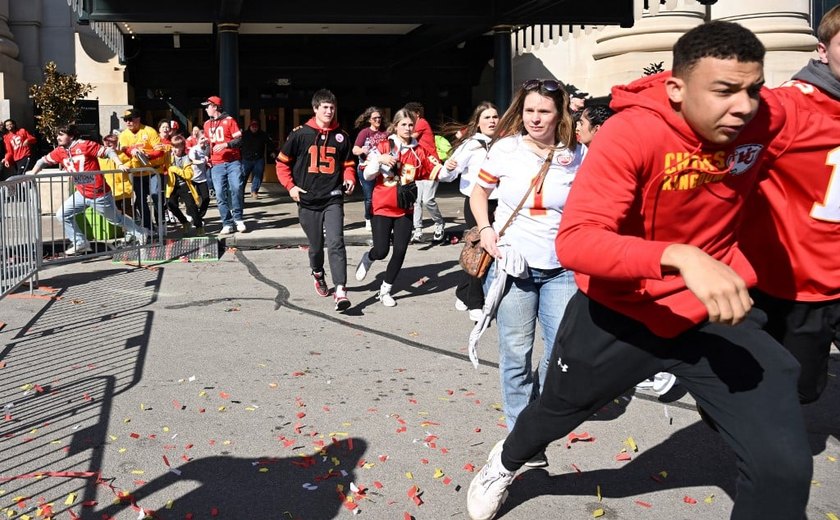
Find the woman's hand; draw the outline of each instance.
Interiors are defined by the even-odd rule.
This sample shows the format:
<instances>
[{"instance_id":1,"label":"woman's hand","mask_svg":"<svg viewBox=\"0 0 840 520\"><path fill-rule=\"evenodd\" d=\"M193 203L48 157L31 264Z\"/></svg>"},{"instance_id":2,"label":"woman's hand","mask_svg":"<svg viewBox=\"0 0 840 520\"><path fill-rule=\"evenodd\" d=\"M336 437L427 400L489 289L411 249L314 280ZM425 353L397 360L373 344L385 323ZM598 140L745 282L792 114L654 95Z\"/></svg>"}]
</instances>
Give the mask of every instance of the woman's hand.
<instances>
[{"instance_id":1,"label":"woman's hand","mask_svg":"<svg viewBox=\"0 0 840 520\"><path fill-rule=\"evenodd\" d=\"M496 232L490 225L481 228L480 233L480 243L483 249L495 258L499 259L502 257L497 245L498 240L499 238Z\"/></svg>"},{"instance_id":2,"label":"woman's hand","mask_svg":"<svg viewBox=\"0 0 840 520\"><path fill-rule=\"evenodd\" d=\"M397 163L397 158L391 155L383 155L378 158L379 164L388 167L386 168L391 168Z\"/></svg>"},{"instance_id":3,"label":"woman's hand","mask_svg":"<svg viewBox=\"0 0 840 520\"><path fill-rule=\"evenodd\" d=\"M458 166L458 162L451 158L444 163L444 167L449 171L455 170Z\"/></svg>"}]
</instances>

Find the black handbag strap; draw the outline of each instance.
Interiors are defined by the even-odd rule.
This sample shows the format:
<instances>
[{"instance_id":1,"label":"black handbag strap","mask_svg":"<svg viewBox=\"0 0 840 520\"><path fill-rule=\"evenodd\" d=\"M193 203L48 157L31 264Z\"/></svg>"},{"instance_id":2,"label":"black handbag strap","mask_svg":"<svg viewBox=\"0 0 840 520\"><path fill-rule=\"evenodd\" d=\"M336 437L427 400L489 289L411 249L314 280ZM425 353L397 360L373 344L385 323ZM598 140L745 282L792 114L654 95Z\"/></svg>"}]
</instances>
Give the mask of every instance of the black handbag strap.
<instances>
[{"instance_id":1,"label":"black handbag strap","mask_svg":"<svg viewBox=\"0 0 840 520\"><path fill-rule=\"evenodd\" d=\"M499 232L497 236L501 237L517 215L534 189L539 193L541 191L543 183L552 162L555 150L553 147L546 157L537 175L533 180L530 187L525 194L504 225Z\"/></svg>"}]
</instances>

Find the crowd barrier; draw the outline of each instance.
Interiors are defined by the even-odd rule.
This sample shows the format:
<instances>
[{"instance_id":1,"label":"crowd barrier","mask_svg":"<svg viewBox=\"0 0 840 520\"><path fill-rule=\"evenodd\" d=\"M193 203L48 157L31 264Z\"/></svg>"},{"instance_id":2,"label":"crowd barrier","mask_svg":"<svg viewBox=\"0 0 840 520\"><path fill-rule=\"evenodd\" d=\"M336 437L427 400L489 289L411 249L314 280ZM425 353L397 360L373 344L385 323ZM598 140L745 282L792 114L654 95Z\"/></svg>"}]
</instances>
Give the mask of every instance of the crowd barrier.
<instances>
[{"instance_id":1,"label":"crowd barrier","mask_svg":"<svg viewBox=\"0 0 840 520\"><path fill-rule=\"evenodd\" d=\"M156 174L154 168L144 167L123 172L119 170L105 170L90 172L66 172L55 170L44 170L36 175L15 176L0 182L0 300L28 281L32 292L39 270L50 265L73 262L92 257L120 254L122 258L143 265L142 247L155 239L162 243L166 230L163 194L154 198L154 182L134 182L139 177L150 178ZM76 182L89 182L94 175L103 175L112 188L110 197L91 199L79 196L75 187ZM70 219L70 213L77 213L72 217L80 236L67 236L73 231L60 217ZM148 218L153 214L157 217L151 220L158 224L153 230ZM148 209L144 217L141 208L144 203Z\"/></svg>"}]
</instances>

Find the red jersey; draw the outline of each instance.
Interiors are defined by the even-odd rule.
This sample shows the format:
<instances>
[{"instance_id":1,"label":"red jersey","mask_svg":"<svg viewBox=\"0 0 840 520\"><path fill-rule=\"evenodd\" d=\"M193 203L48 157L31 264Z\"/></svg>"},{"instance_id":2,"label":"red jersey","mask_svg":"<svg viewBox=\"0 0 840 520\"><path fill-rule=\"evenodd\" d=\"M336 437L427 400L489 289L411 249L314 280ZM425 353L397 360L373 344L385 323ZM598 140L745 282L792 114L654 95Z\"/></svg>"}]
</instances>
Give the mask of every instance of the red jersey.
<instances>
[{"instance_id":1,"label":"red jersey","mask_svg":"<svg viewBox=\"0 0 840 520\"><path fill-rule=\"evenodd\" d=\"M774 90L786 110L787 120L783 130L771 145L766 176L760 183L758 192L750 201L740 240L744 250L757 272L759 289L777 298L800 301L826 301L840 298L840 101L811 83L791 81Z\"/></svg>"},{"instance_id":2,"label":"red jersey","mask_svg":"<svg viewBox=\"0 0 840 520\"><path fill-rule=\"evenodd\" d=\"M417 135L417 139L420 145L428 156L434 157L437 160L439 160L435 143L433 131L428 121L424 118L418 117L414 130Z\"/></svg>"},{"instance_id":3,"label":"red jersey","mask_svg":"<svg viewBox=\"0 0 840 520\"><path fill-rule=\"evenodd\" d=\"M4 140L6 151L5 160L12 162L16 162L31 155L31 151L30 147L36 143L36 138L29 133L25 128L19 128L13 132L7 132L4 136Z\"/></svg>"},{"instance_id":4,"label":"red jersey","mask_svg":"<svg viewBox=\"0 0 840 520\"><path fill-rule=\"evenodd\" d=\"M413 209L404 209L399 207L397 203L397 183L407 184L417 180L436 180L442 166L436 159L429 157L423 148L415 140L409 145L401 144L397 137L393 136L388 139L377 144L376 149L368 155L368 161L373 160L379 155L392 154L398 156L398 161L401 165L399 175L388 178L382 175L377 175L372 197L372 206L373 214L391 217L400 217L413 212Z\"/></svg>"},{"instance_id":5,"label":"red jersey","mask_svg":"<svg viewBox=\"0 0 840 520\"><path fill-rule=\"evenodd\" d=\"M222 143L228 143L233 140L240 137L242 133L235 119L224 113L217 118L210 119L204 123L204 133L210 142L211 153L210 162L212 165L240 160L241 157L240 150L235 148L226 148L219 152L211 151L216 145Z\"/></svg>"},{"instance_id":6,"label":"red jersey","mask_svg":"<svg viewBox=\"0 0 840 520\"><path fill-rule=\"evenodd\" d=\"M660 262L663 252L670 244L692 244L733 269L750 285L755 285L755 273L735 242L741 207L757 183L758 162L767 145L784 123L784 112L772 94L763 88L760 110L732 144L719 147L703 141L671 107L663 83L670 73L661 73L612 90L612 108L618 111L601 128L577 174L566 205L556 241L557 256L562 265L576 272L576 281L581 290L595 301L638 321L660 337L673 337L709 318L703 303L687 289L684 279L677 273L663 274ZM630 138L639 135L639 129L644 129L644 139Z\"/></svg>"},{"instance_id":7,"label":"red jersey","mask_svg":"<svg viewBox=\"0 0 840 520\"><path fill-rule=\"evenodd\" d=\"M45 162L51 165L60 165L61 169L70 172L99 172L98 158L107 156L107 148L95 142L86 140L75 140L67 147L57 147L44 157ZM73 179L76 189L84 196L91 199L98 198L110 192L110 188L105 181L103 175L99 173L74 176Z\"/></svg>"}]
</instances>

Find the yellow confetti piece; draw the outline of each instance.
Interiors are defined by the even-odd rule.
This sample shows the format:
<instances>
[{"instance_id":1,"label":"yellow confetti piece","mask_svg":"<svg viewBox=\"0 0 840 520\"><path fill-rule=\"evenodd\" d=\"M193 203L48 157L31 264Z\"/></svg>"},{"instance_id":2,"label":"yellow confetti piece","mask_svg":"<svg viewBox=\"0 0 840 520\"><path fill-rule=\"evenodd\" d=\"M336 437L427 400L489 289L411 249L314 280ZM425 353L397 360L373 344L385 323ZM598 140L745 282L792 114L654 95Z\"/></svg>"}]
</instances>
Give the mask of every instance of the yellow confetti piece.
<instances>
[{"instance_id":1,"label":"yellow confetti piece","mask_svg":"<svg viewBox=\"0 0 840 520\"><path fill-rule=\"evenodd\" d=\"M341 422L342 426L347 427L351 426L353 424L350 422Z\"/></svg>"},{"instance_id":2,"label":"yellow confetti piece","mask_svg":"<svg viewBox=\"0 0 840 520\"><path fill-rule=\"evenodd\" d=\"M31 520L31 517L28 515L25 514L20 517L20 520Z\"/></svg>"},{"instance_id":3,"label":"yellow confetti piece","mask_svg":"<svg viewBox=\"0 0 840 520\"><path fill-rule=\"evenodd\" d=\"M165 426L162 428L163 432L167 432L167 434L170 430L171 429L167 426Z\"/></svg>"},{"instance_id":4,"label":"yellow confetti piece","mask_svg":"<svg viewBox=\"0 0 840 520\"><path fill-rule=\"evenodd\" d=\"M434 473L433 478L438 479L442 478L445 474L444 473L440 468L436 468Z\"/></svg>"},{"instance_id":5,"label":"yellow confetti piece","mask_svg":"<svg viewBox=\"0 0 840 520\"><path fill-rule=\"evenodd\" d=\"M145 405L142 403L140 403L140 410L145 410Z\"/></svg>"},{"instance_id":6,"label":"yellow confetti piece","mask_svg":"<svg viewBox=\"0 0 840 520\"><path fill-rule=\"evenodd\" d=\"M262 467L264 468L260 468L259 471L261 473L265 473L269 472L269 468L268 468Z\"/></svg>"},{"instance_id":7,"label":"yellow confetti piece","mask_svg":"<svg viewBox=\"0 0 840 520\"><path fill-rule=\"evenodd\" d=\"M659 476L664 479L668 477L668 472L663 470L658 473Z\"/></svg>"},{"instance_id":8,"label":"yellow confetti piece","mask_svg":"<svg viewBox=\"0 0 840 520\"><path fill-rule=\"evenodd\" d=\"M405 475L407 479L413 479L413 474L410 472L406 472Z\"/></svg>"},{"instance_id":9,"label":"yellow confetti piece","mask_svg":"<svg viewBox=\"0 0 840 520\"><path fill-rule=\"evenodd\" d=\"M205 397L207 395L206 391L202 390L201 390L198 395L200 397Z\"/></svg>"},{"instance_id":10,"label":"yellow confetti piece","mask_svg":"<svg viewBox=\"0 0 840 520\"><path fill-rule=\"evenodd\" d=\"M714 494L711 494L704 499L704 502L708 504L712 504L714 500Z\"/></svg>"},{"instance_id":11,"label":"yellow confetti piece","mask_svg":"<svg viewBox=\"0 0 840 520\"><path fill-rule=\"evenodd\" d=\"M225 445L229 445L233 442L230 440L226 440L221 444Z\"/></svg>"},{"instance_id":12,"label":"yellow confetti piece","mask_svg":"<svg viewBox=\"0 0 840 520\"><path fill-rule=\"evenodd\" d=\"M604 516L605 512L604 509L600 508L593 510L592 516L595 518L599 518L598 517Z\"/></svg>"},{"instance_id":13,"label":"yellow confetti piece","mask_svg":"<svg viewBox=\"0 0 840 520\"><path fill-rule=\"evenodd\" d=\"M74 493L69 493L64 502L64 505L68 505L69 506L74 504L76 500L76 494Z\"/></svg>"},{"instance_id":14,"label":"yellow confetti piece","mask_svg":"<svg viewBox=\"0 0 840 520\"><path fill-rule=\"evenodd\" d=\"M120 453L123 453L127 451L127 448L121 448L117 451Z\"/></svg>"},{"instance_id":15,"label":"yellow confetti piece","mask_svg":"<svg viewBox=\"0 0 840 520\"><path fill-rule=\"evenodd\" d=\"M340 461L338 457L333 456L332 458L331 456L331 460L335 467L340 465Z\"/></svg>"},{"instance_id":16,"label":"yellow confetti piece","mask_svg":"<svg viewBox=\"0 0 840 520\"><path fill-rule=\"evenodd\" d=\"M252 412L256 410L254 407L249 406L244 409L247 411L248 411Z\"/></svg>"},{"instance_id":17,"label":"yellow confetti piece","mask_svg":"<svg viewBox=\"0 0 840 520\"><path fill-rule=\"evenodd\" d=\"M276 383L269 383L268 387L269 386L271 388L277 388L278 386L278 384Z\"/></svg>"},{"instance_id":18,"label":"yellow confetti piece","mask_svg":"<svg viewBox=\"0 0 840 520\"><path fill-rule=\"evenodd\" d=\"M224 406L220 406L219 408L218 406L218 411L220 412L224 412L226 409L226 407Z\"/></svg>"},{"instance_id":19,"label":"yellow confetti piece","mask_svg":"<svg viewBox=\"0 0 840 520\"><path fill-rule=\"evenodd\" d=\"M126 418L122 421L125 423L127 423L131 422L131 418Z\"/></svg>"},{"instance_id":20,"label":"yellow confetti piece","mask_svg":"<svg viewBox=\"0 0 840 520\"><path fill-rule=\"evenodd\" d=\"M346 437L349 435L347 432L330 432L329 435L331 437L335 437L339 436Z\"/></svg>"},{"instance_id":21,"label":"yellow confetti piece","mask_svg":"<svg viewBox=\"0 0 840 520\"><path fill-rule=\"evenodd\" d=\"M596 490L596 495L599 503L600 502L602 501L602 496L601 489L600 485L597 485Z\"/></svg>"},{"instance_id":22,"label":"yellow confetti piece","mask_svg":"<svg viewBox=\"0 0 840 520\"><path fill-rule=\"evenodd\" d=\"M62 444L62 441L58 440L54 440L49 443L51 444Z\"/></svg>"},{"instance_id":23,"label":"yellow confetti piece","mask_svg":"<svg viewBox=\"0 0 840 520\"><path fill-rule=\"evenodd\" d=\"M826 518L827 516L828 520L840 520L840 518L838 518L838 516L833 513L826 513Z\"/></svg>"},{"instance_id":24,"label":"yellow confetti piece","mask_svg":"<svg viewBox=\"0 0 840 520\"><path fill-rule=\"evenodd\" d=\"M36 434L38 431L38 429L36 428L31 430L30 429L30 434Z\"/></svg>"},{"instance_id":25,"label":"yellow confetti piece","mask_svg":"<svg viewBox=\"0 0 840 520\"><path fill-rule=\"evenodd\" d=\"M632 436L630 437L629 437L625 440L625 444L634 452L638 452L638 447L635 441Z\"/></svg>"},{"instance_id":26,"label":"yellow confetti piece","mask_svg":"<svg viewBox=\"0 0 840 520\"><path fill-rule=\"evenodd\" d=\"M816 480L812 480L811 482L812 486L816 487L820 487L821 485L821 483L820 482Z\"/></svg>"},{"instance_id":27,"label":"yellow confetti piece","mask_svg":"<svg viewBox=\"0 0 840 520\"><path fill-rule=\"evenodd\" d=\"M836 462L837 460L837 458L832 456L827 456L827 459L832 462Z\"/></svg>"},{"instance_id":28,"label":"yellow confetti piece","mask_svg":"<svg viewBox=\"0 0 840 520\"><path fill-rule=\"evenodd\" d=\"M131 474L136 475L142 475L144 474L144 470L133 470L132 469Z\"/></svg>"},{"instance_id":29,"label":"yellow confetti piece","mask_svg":"<svg viewBox=\"0 0 840 520\"><path fill-rule=\"evenodd\" d=\"M171 499L169 500L168 500L164 508L169 510L172 509L174 501Z\"/></svg>"},{"instance_id":30,"label":"yellow confetti piece","mask_svg":"<svg viewBox=\"0 0 840 520\"><path fill-rule=\"evenodd\" d=\"M374 467L375 465L376 464L369 462L365 462L362 467L365 469L370 469Z\"/></svg>"},{"instance_id":31,"label":"yellow confetti piece","mask_svg":"<svg viewBox=\"0 0 840 520\"><path fill-rule=\"evenodd\" d=\"M492 405L491 403L491 408L498 411L502 411L502 405L499 403L493 403Z\"/></svg>"},{"instance_id":32,"label":"yellow confetti piece","mask_svg":"<svg viewBox=\"0 0 840 520\"><path fill-rule=\"evenodd\" d=\"M26 391L32 388L32 385L30 384L25 384L20 387L20 390L25 391Z\"/></svg>"},{"instance_id":33,"label":"yellow confetti piece","mask_svg":"<svg viewBox=\"0 0 840 520\"><path fill-rule=\"evenodd\" d=\"M115 441L118 440L118 437L114 435L109 435L109 437L111 441Z\"/></svg>"}]
</instances>

